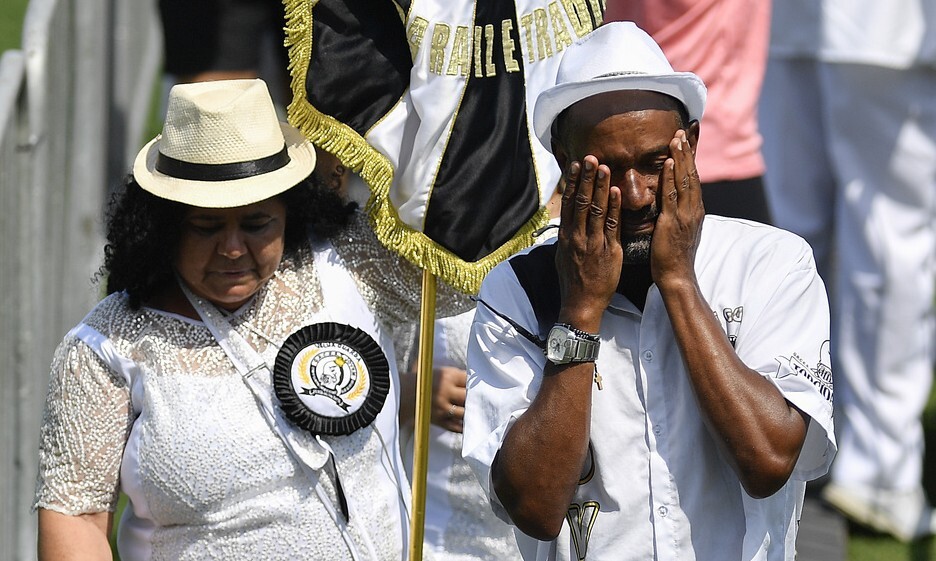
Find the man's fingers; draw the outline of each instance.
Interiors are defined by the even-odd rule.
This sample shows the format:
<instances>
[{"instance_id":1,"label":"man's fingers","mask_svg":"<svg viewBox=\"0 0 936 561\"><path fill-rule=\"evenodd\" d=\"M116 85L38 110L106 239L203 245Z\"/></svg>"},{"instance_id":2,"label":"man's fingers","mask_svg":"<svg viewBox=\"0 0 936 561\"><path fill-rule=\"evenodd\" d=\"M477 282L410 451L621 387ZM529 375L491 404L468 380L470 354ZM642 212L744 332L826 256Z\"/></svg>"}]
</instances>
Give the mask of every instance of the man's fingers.
<instances>
[{"instance_id":1,"label":"man's fingers","mask_svg":"<svg viewBox=\"0 0 936 561\"><path fill-rule=\"evenodd\" d=\"M697 169L695 165L695 160L687 134L684 130L679 130L674 138L672 145L674 145L675 175L679 189L679 206L685 208L692 208L701 203L701 186Z\"/></svg>"},{"instance_id":2,"label":"man's fingers","mask_svg":"<svg viewBox=\"0 0 936 561\"><path fill-rule=\"evenodd\" d=\"M450 394L450 401L454 404L460 407L464 407L466 400L466 389L463 387L453 389L453 390Z\"/></svg>"},{"instance_id":3,"label":"man's fingers","mask_svg":"<svg viewBox=\"0 0 936 561\"><path fill-rule=\"evenodd\" d=\"M680 189L679 196L683 196L682 192L690 187L689 179L687 173L686 163L688 151L688 143L685 142L685 134L683 130L678 130L670 144L672 157L674 161L675 185Z\"/></svg>"},{"instance_id":4,"label":"man's fingers","mask_svg":"<svg viewBox=\"0 0 936 561\"><path fill-rule=\"evenodd\" d=\"M619 219L621 210L622 200L621 190L615 186L609 187L607 214L604 223L606 242L609 246L616 244L620 244L620 235L618 231Z\"/></svg>"},{"instance_id":5,"label":"man's fingers","mask_svg":"<svg viewBox=\"0 0 936 561\"><path fill-rule=\"evenodd\" d=\"M580 162L573 162L569 167L565 189L563 193L561 214L560 235L565 236L580 237L585 235L591 210L593 193L598 165L598 161L594 156L588 155Z\"/></svg>"},{"instance_id":6,"label":"man's fingers","mask_svg":"<svg viewBox=\"0 0 936 561\"><path fill-rule=\"evenodd\" d=\"M702 207L702 191L700 177L696 166L695 157L688 137L683 130L683 143L685 155L685 159L684 165L686 172L686 178L687 186L684 191L689 195L686 201L691 209L698 209Z\"/></svg>"},{"instance_id":7,"label":"man's fingers","mask_svg":"<svg viewBox=\"0 0 936 561\"><path fill-rule=\"evenodd\" d=\"M677 201L679 196L675 180L676 171L674 158L670 157L664 162L661 182L659 187L660 191L659 197L660 197L661 212L671 214L675 212L677 207Z\"/></svg>"},{"instance_id":8,"label":"man's fingers","mask_svg":"<svg viewBox=\"0 0 936 561\"><path fill-rule=\"evenodd\" d=\"M577 190L576 190L574 207L577 214L584 219L586 214L589 212L592 200L597 169L598 165L597 160L592 156L586 156L583 160L582 171Z\"/></svg>"},{"instance_id":9,"label":"man's fingers","mask_svg":"<svg viewBox=\"0 0 936 561\"><path fill-rule=\"evenodd\" d=\"M598 164L596 171L596 177L592 194L587 225L587 232L589 236L597 235L601 235L605 227L605 223L608 215L608 200L610 192L610 170L606 165Z\"/></svg>"},{"instance_id":10,"label":"man's fingers","mask_svg":"<svg viewBox=\"0 0 936 561\"><path fill-rule=\"evenodd\" d=\"M560 212L560 225L570 225L574 211L572 202L578 189L578 182L581 171L581 163L574 160L567 168L565 172L565 187L562 194Z\"/></svg>"}]
</instances>

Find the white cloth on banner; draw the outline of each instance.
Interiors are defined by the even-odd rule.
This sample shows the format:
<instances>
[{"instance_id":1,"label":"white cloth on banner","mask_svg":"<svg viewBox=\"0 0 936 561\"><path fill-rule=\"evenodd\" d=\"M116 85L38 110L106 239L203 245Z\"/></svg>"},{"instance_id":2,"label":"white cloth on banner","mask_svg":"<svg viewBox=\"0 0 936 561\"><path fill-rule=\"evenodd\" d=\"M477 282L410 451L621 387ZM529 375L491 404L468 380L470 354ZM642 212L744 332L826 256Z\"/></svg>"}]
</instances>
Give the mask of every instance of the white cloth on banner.
<instances>
[{"instance_id":1,"label":"white cloth on banner","mask_svg":"<svg viewBox=\"0 0 936 561\"><path fill-rule=\"evenodd\" d=\"M442 76L430 71L441 51L431 47L432 33L438 24L454 30L462 26L470 31L474 41L474 2L414 0L408 14L407 22L410 29L417 18L425 19L428 27L421 47L415 54L409 89L395 109L365 136L369 144L390 158L396 170L390 197L402 221L414 229L421 230L425 216L426 206L439 162L445 152L466 84L472 75L450 75L448 71L452 55L452 39L447 40ZM551 153L536 140L532 132L532 112L538 93L554 85L565 38L578 39L577 31L585 33L578 19L572 20L577 4L583 10L585 1L563 2L540 0L515 0L520 28L512 31L519 39L511 55L524 69L526 88L526 109L534 158L543 205L555 188L562 174ZM497 56L504 56L502 46L497 44ZM401 145L407 145L406 153L400 153Z\"/></svg>"}]
</instances>

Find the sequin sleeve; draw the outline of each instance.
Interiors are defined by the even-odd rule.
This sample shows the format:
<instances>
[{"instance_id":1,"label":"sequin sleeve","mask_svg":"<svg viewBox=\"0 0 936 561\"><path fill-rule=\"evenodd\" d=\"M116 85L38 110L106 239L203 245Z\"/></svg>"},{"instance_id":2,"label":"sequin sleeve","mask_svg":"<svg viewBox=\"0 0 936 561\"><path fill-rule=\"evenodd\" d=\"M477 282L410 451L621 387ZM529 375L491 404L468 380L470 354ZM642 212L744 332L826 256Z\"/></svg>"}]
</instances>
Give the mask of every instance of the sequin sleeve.
<instances>
[{"instance_id":1,"label":"sequin sleeve","mask_svg":"<svg viewBox=\"0 0 936 561\"><path fill-rule=\"evenodd\" d=\"M88 345L69 334L56 351L51 365L51 376L40 435L39 464L35 506L71 515L115 510L119 491L119 468L132 421L128 386L122 376L110 369Z\"/></svg>"},{"instance_id":2,"label":"sequin sleeve","mask_svg":"<svg viewBox=\"0 0 936 561\"><path fill-rule=\"evenodd\" d=\"M331 241L355 279L362 294L379 319L392 327L411 323L418 320L421 295L422 270L381 245L363 214L358 213L349 227L339 236ZM437 288L436 307L436 317L448 317L471 309L474 305L468 296L440 281Z\"/></svg>"}]
</instances>

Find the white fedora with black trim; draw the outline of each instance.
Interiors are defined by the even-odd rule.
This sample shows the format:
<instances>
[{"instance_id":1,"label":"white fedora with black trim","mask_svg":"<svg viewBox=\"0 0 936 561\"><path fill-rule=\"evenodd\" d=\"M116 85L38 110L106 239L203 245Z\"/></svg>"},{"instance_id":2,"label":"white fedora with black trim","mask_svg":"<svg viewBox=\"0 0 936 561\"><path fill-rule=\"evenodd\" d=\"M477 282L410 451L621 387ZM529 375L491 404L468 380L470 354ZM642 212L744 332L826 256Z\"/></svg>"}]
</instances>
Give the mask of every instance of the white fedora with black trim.
<instances>
[{"instance_id":1,"label":"white fedora with black trim","mask_svg":"<svg viewBox=\"0 0 936 561\"><path fill-rule=\"evenodd\" d=\"M135 159L132 174L143 189L159 197L202 208L227 208L247 205L267 199L291 188L309 176L315 167L315 148L300 131L286 123L280 122L265 82L255 80L228 80L176 85L170 90L165 123L161 134L144 146Z\"/></svg>"},{"instance_id":2,"label":"white fedora with black trim","mask_svg":"<svg viewBox=\"0 0 936 561\"><path fill-rule=\"evenodd\" d=\"M550 149L552 123L561 112L575 103L595 95L613 91L642 90L658 92L674 97L686 107L690 120L701 120L706 100L706 88L701 79L691 72L675 72L656 42L644 31L631 22L610 22L599 27L567 48L561 59L555 85L543 91L538 97L534 106L533 123L534 132L544 146Z\"/></svg>"}]
</instances>

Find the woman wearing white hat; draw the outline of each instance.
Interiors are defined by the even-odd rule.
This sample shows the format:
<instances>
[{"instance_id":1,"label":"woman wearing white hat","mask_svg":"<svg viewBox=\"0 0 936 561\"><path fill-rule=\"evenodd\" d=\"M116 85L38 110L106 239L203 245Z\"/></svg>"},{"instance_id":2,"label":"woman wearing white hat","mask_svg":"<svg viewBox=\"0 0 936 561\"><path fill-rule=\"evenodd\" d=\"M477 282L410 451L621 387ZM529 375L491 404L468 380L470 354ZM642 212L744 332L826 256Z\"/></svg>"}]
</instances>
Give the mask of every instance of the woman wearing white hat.
<instances>
[{"instance_id":1,"label":"woman wearing white hat","mask_svg":"<svg viewBox=\"0 0 936 561\"><path fill-rule=\"evenodd\" d=\"M38 493L40 559L111 559L107 538L120 491L130 498L120 522L117 542L121 559L401 559L407 547L407 488L398 450L396 366L387 327L416 316L419 293L418 272L383 252L355 210L320 185L314 177L315 149L296 129L278 121L265 84L257 79L180 85L171 90L164 132L141 150L126 189L111 207L104 267L109 295L63 340L55 355L41 439Z\"/></svg>"}]
</instances>

